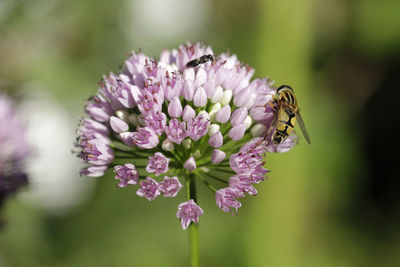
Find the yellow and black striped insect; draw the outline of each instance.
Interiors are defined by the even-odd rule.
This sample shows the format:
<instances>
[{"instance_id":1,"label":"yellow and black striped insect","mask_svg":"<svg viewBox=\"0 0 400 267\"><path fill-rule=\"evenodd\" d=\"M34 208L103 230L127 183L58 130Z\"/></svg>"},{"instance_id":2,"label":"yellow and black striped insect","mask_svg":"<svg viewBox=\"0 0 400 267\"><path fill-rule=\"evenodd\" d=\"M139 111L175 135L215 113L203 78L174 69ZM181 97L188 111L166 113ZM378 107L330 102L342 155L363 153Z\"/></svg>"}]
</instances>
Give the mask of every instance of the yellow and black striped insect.
<instances>
[{"instance_id":1,"label":"yellow and black striped insect","mask_svg":"<svg viewBox=\"0 0 400 267\"><path fill-rule=\"evenodd\" d=\"M310 144L310 139L304 123L300 114L295 95L293 90L290 86L286 85L281 85L277 90L274 100L272 104L275 110L275 117L268 131L264 137L264 141L268 137L272 130L274 130L272 137L272 142L275 144L279 144L286 140L290 133L293 131L296 121L300 127L303 135L308 144Z\"/></svg>"},{"instance_id":2,"label":"yellow and black striped insect","mask_svg":"<svg viewBox=\"0 0 400 267\"><path fill-rule=\"evenodd\" d=\"M196 67L200 65L210 61L214 62L215 60L214 56L210 54L206 55L204 55L196 59L189 61L186 65L186 67Z\"/></svg>"}]
</instances>

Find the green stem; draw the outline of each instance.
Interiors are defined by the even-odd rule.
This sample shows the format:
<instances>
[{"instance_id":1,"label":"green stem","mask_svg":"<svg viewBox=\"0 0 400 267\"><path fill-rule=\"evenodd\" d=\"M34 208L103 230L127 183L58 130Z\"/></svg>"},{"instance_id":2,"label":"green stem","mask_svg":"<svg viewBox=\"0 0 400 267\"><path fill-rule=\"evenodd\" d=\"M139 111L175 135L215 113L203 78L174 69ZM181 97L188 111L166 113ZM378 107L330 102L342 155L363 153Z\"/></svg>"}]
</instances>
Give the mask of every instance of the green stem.
<instances>
[{"instance_id":1,"label":"green stem","mask_svg":"<svg viewBox=\"0 0 400 267\"><path fill-rule=\"evenodd\" d=\"M195 172L197 173L200 180L209 188L215 193L217 190L214 186L210 184L200 172Z\"/></svg>"},{"instance_id":2,"label":"green stem","mask_svg":"<svg viewBox=\"0 0 400 267\"><path fill-rule=\"evenodd\" d=\"M192 223L191 223L188 230L189 230L189 238L190 260L190 267L199 267L199 237L198 224ZM188 200L193 199L196 203L197 201L196 196L196 192L195 177L193 172L190 172L187 181L187 194Z\"/></svg>"},{"instance_id":3,"label":"green stem","mask_svg":"<svg viewBox=\"0 0 400 267\"><path fill-rule=\"evenodd\" d=\"M190 266L193 267L199 267L199 239L198 224L192 223L191 224L189 227L189 232L190 252Z\"/></svg>"}]
</instances>

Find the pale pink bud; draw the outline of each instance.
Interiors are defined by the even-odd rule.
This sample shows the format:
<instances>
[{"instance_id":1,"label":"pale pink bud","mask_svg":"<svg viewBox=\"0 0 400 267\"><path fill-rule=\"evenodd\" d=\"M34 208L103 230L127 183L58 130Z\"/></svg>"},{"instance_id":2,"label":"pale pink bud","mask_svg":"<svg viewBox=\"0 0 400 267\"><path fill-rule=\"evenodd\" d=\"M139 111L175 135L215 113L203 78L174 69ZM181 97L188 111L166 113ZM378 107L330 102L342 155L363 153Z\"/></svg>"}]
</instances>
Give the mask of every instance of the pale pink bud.
<instances>
[{"instance_id":1,"label":"pale pink bud","mask_svg":"<svg viewBox=\"0 0 400 267\"><path fill-rule=\"evenodd\" d=\"M192 171L192 170L196 169L196 162L195 160L192 156L184 163L183 167L188 170Z\"/></svg>"},{"instance_id":2,"label":"pale pink bud","mask_svg":"<svg viewBox=\"0 0 400 267\"><path fill-rule=\"evenodd\" d=\"M219 131L211 137L210 138L208 142L211 147L218 148L222 146L223 144L223 137L220 131Z\"/></svg>"},{"instance_id":3,"label":"pale pink bud","mask_svg":"<svg viewBox=\"0 0 400 267\"><path fill-rule=\"evenodd\" d=\"M207 101L207 96L205 91L203 87L199 87L194 95L193 102L194 100L194 105L198 107L204 107L206 105Z\"/></svg>"},{"instance_id":4,"label":"pale pink bud","mask_svg":"<svg viewBox=\"0 0 400 267\"><path fill-rule=\"evenodd\" d=\"M246 104L249 100L250 102L251 91L245 88L236 94L234 100L234 105L239 107L246 106Z\"/></svg>"},{"instance_id":5,"label":"pale pink bud","mask_svg":"<svg viewBox=\"0 0 400 267\"><path fill-rule=\"evenodd\" d=\"M230 121L231 125L234 127L240 125L246 118L248 114L247 108L246 107L242 107L237 109L232 113L232 115Z\"/></svg>"},{"instance_id":6,"label":"pale pink bud","mask_svg":"<svg viewBox=\"0 0 400 267\"><path fill-rule=\"evenodd\" d=\"M110 125L114 132L119 133L125 132L129 130L129 127L127 123L123 120L117 117L113 116L111 116L110 119Z\"/></svg>"},{"instance_id":7,"label":"pale pink bud","mask_svg":"<svg viewBox=\"0 0 400 267\"><path fill-rule=\"evenodd\" d=\"M226 158L226 153L218 149L214 149L214 151L212 153L211 157L211 161L213 164L217 164L224 160L225 156Z\"/></svg>"},{"instance_id":8,"label":"pale pink bud","mask_svg":"<svg viewBox=\"0 0 400 267\"><path fill-rule=\"evenodd\" d=\"M196 74L195 85L196 89L197 88L201 86L203 86L207 79L207 74L205 70L203 69L205 68L201 68L199 69L198 70Z\"/></svg>"},{"instance_id":9,"label":"pale pink bud","mask_svg":"<svg viewBox=\"0 0 400 267\"><path fill-rule=\"evenodd\" d=\"M194 110L191 106L187 105L186 105L184 109L182 114L182 118L184 121L188 121L194 118L196 114Z\"/></svg>"},{"instance_id":10,"label":"pale pink bud","mask_svg":"<svg viewBox=\"0 0 400 267\"><path fill-rule=\"evenodd\" d=\"M243 137L246 130L246 124L243 123L237 126L232 128L229 132L229 136L232 140L237 141L239 140Z\"/></svg>"},{"instance_id":11,"label":"pale pink bud","mask_svg":"<svg viewBox=\"0 0 400 267\"><path fill-rule=\"evenodd\" d=\"M174 96L168 106L168 114L172 117L177 117L177 118L181 116L182 114L182 106L180 101L178 97L179 96Z\"/></svg>"},{"instance_id":12,"label":"pale pink bud","mask_svg":"<svg viewBox=\"0 0 400 267\"><path fill-rule=\"evenodd\" d=\"M188 101L192 101L193 99L194 92L194 88L193 81L187 81L187 79L184 83L184 85L182 93L183 98Z\"/></svg>"},{"instance_id":13,"label":"pale pink bud","mask_svg":"<svg viewBox=\"0 0 400 267\"><path fill-rule=\"evenodd\" d=\"M228 122L231 114L231 109L229 105L226 105L216 113L216 117L215 118L217 122L224 123Z\"/></svg>"}]
</instances>

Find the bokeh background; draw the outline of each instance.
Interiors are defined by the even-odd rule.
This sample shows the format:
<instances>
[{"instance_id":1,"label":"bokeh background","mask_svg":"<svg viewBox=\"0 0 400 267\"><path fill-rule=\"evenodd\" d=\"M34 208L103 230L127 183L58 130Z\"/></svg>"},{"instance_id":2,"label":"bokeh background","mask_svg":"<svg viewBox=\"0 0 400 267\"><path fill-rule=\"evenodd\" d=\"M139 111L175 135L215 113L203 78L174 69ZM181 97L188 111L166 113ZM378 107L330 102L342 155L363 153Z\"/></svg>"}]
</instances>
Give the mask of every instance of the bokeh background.
<instances>
[{"instance_id":1,"label":"bokeh background","mask_svg":"<svg viewBox=\"0 0 400 267\"><path fill-rule=\"evenodd\" d=\"M231 216L217 209L214 196L204 187L199 186L199 202L206 213L200 218L201 266L400 266L400 190L398 157L400 48L400 0L297 0L246 0L170 0L67 0L0 0L0 89L18 100L20 112L28 130L35 156L28 165L32 178L31 186L9 201L3 211L6 222L0 232L0 266L12 267L27 266L188 266L188 238L175 217L177 203L184 199L158 199L152 202L137 197L134 189L117 189L111 173L99 179L78 176L79 163L72 153L75 131L85 100L94 93L103 74L117 70L130 51L142 49L147 55L158 56L162 48L174 48L187 41L202 41L213 47L215 53L229 51L256 69L255 77L269 77L279 84L290 84L295 90L312 142L310 147L303 140L290 152L282 154L268 154L265 165L271 170L268 181L258 185L259 196L244 199L238 216Z\"/></svg>"}]
</instances>

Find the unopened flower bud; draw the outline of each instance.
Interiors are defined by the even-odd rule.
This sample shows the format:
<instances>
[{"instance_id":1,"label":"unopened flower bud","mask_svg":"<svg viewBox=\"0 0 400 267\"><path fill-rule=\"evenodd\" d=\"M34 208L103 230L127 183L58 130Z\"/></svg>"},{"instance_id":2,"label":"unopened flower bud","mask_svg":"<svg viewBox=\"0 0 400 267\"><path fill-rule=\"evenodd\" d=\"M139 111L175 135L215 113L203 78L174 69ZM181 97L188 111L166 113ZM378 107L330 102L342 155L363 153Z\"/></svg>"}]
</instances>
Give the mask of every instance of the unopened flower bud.
<instances>
[{"instance_id":1,"label":"unopened flower bud","mask_svg":"<svg viewBox=\"0 0 400 267\"><path fill-rule=\"evenodd\" d=\"M192 156L184 163L183 167L188 170L191 171L195 169L196 169L196 162L193 156Z\"/></svg>"},{"instance_id":2,"label":"unopened flower bud","mask_svg":"<svg viewBox=\"0 0 400 267\"><path fill-rule=\"evenodd\" d=\"M174 145L169 139L165 139L162 144L162 149L165 151L170 151L174 150Z\"/></svg>"},{"instance_id":3,"label":"unopened flower bud","mask_svg":"<svg viewBox=\"0 0 400 267\"><path fill-rule=\"evenodd\" d=\"M221 86L217 86L213 96L211 99L211 103L215 103L219 102L223 99L224 95L224 92L222 87Z\"/></svg>"},{"instance_id":4,"label":"unopened flower bud","mask_svg":"<svg viewBox=\"0 0 400 267\"><path fill-rule=\"evenodd\" d=\"M208 128L208 135L211 137L212 136L220 130L220 126L217 124L211 124Z\"/></svg>"},{"instance_id":5,"label":"unopened flower bud","mask_svg":"<svg viewBox=\"0 0 400 267\"><path fill-rule=\"evenodd\" d=\"M228 105L227 105L222 108L216 113L215 119L217 122L224 123L228 122L231 114L231 107Z\"/></svg>"},{"instance_id":6,"label":"unopened flower bud","mask_svg":"<svg viewBox=\"0 0 400 267\"><path fill-rule=\"evenodd\" d=\"M220 101L223 106L224 104L224 106L229 104L232 98L233 93L232 90L228 89L229 90L225 90L223 96L222 100Z\"/></svg>"},{"instance_id":7,"label":"unopened flower bud","mask_svg":"<svg viewBox=\"0 0 400 267\"><path fill-rule=\"evenodd\" d=\"M110 119L110 125L114 132L118 133L125 132L129 130L129 127L127 123L123 120L117 117L113 116L111 116Z\"/></svg>"},{"instance_id":8,"label":"unopened flower bud","mask_svg":"<svg viewBox=\"0 0 400 267\"><path fill-rule=\"evenodd\" d=\"M211 161L213 164L217 164L224 160L225 156L226 158L226 153L218 149L214 149L214 151L212 153L211 157Z\"/></svg>"}]
</instances>

